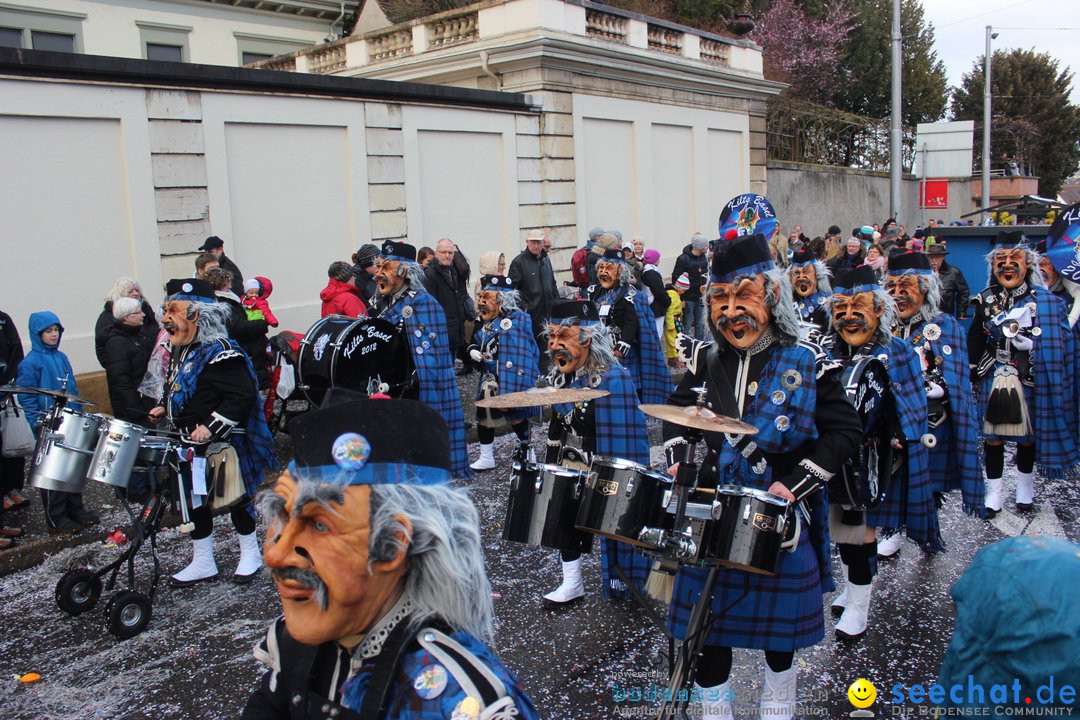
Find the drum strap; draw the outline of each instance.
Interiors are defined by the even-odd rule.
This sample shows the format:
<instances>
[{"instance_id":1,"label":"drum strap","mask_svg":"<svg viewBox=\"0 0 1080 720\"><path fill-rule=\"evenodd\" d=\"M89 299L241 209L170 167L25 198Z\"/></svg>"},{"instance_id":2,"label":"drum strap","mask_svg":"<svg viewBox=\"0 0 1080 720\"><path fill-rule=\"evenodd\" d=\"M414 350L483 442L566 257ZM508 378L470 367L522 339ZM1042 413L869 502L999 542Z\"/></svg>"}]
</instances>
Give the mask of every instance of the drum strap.
<instances>
[{"instance_id":1,"label":"drum strap","mask_svg":"<svg viewBox=\"0 0 1080 720\"><path fill-rule=\"evenodd\" d=\"M733 393L724 392L720 389L734 387L723 367L718 353L713 355L708 364L708 373L715 386L716 390L713 394L719 401L722 413L728 417L741 418L737 403ZM752 464L756 472L763 475L768 466L768 462L765 456L757 447L750 435L737 436L728 434L727 440L738 452Z\"/></svg>"}]
</instances>

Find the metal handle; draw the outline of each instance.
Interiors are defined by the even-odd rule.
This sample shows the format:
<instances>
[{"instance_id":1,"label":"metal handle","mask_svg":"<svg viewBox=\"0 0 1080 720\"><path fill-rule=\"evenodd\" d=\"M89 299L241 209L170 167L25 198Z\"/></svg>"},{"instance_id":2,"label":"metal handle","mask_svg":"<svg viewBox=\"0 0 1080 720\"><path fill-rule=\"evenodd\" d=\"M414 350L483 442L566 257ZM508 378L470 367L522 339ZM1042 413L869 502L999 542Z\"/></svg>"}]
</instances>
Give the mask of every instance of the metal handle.
<instances>
[{"instance_id":1,"label":"metal handle","mask_svg":"<svg viewBox=\"0 0 1080 720\"><path fill-rule=\"evenodd\" d=\"M58 440L53 442L53 446L87 455L93 455L95 451L68 445Z\"/></svg>"}]
</instances>

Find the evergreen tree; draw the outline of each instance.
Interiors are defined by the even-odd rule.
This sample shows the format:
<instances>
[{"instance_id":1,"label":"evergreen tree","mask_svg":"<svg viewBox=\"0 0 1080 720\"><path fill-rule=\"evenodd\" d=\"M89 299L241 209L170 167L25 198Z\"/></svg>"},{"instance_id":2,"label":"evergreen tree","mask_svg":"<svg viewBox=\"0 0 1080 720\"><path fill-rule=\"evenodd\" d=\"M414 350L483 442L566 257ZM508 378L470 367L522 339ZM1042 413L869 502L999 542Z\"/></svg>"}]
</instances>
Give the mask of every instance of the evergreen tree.
<instances>
[{"instance_id":1,"label":"evergreen tree","mask_svg":"<svg viewBox=\"0 0 1080 720\"><path fill-rule=\"evenodd\" d=\"M1055 198L1065 179L1075 172L1080 159L1080 108L1070 102L1072 75L1068 67L1060 71L1058 61L1047 54L1029 50L1015 49L1008 52L996 51L993 57L991 86L993 119L991 129L991 168L1001 168L1007 165L1006 155L1021 165L1028 174L1039 176L1039 195ZM974 159L981 159L984 76L983 57L979 56L970 72L963 76L961 87L955 89L952 100L952 113L955 120L974 120L976 125Z\"/></svg>"},{"instance_id":2,"label":"evergreen tree","mask_svg":"<svg viewBox=\"0 0 1080 720\"><path fill-rule=\"evenodd\" d=\"M871 117L882 118L891 114L891 46L892 0L850 0L849 6L856 16L837 74L839 78L830 104L836 108ZM925 23L921 0L901 0L901 30L903 38L902 101L901 118L904 125L913 126L921 122L935 122L943 117L947 101L946 69L933 50L934 32L932 24Z\"/></svg>"}]
</instances>

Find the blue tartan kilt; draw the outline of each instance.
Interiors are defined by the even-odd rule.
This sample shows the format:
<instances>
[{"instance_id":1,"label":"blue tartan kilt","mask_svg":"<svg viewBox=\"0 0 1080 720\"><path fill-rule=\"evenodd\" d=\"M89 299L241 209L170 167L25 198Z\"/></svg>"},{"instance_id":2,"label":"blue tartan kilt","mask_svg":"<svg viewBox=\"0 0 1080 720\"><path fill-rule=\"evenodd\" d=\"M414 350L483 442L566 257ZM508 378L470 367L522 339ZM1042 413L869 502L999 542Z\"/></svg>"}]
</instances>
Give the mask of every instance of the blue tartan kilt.
<instances>
[{"instance_id":1,"label":"blue tartan kilt","mask_svg":"<svg viewBox=\"0 0 1080 720\"><path fill-rule=\"evenodd\" d=\"M866 526L873 528L899 529L906 526L906 518L908 514L909 482L910 472L905 464L891 480L885 496L878 507L866 512Z\"/></svg>"},{"instance_id":2,"label":"blue tartan kilt","mask_svg":"<svg viewBox=\"0 0 1080 720\"><path fill-rule=\"evenodd\" d=\"M653 562L645 557L629 544L602 538L600 540L601 552L602 596L608 600L628 597L632 594L623 582L621 576L613 569L613 565L618 565L631 583L640 590L644 588Z\"/></svg>"},{"instance_id":3,"label":"blue tartan kilt","mask_svg":"<svg viewBox=\"0 0 1080 720\"><path fill-rule=\"evenodd\" d=\"M949 417L937 427L932 429L932 433L937 441L936 446L929 451L929 473L932 492L946 492L961 488L960 475L955 467L955 463L951 462L953 450L952 445L952 418Z\"/></svg>"},{"instance_id":4,"label":"blue tartan kilt","mask_svg":"<svg viewBox=\"0 0 1080 720\"><path fill-rule=\"evenodd\" d=\"M785 652L814 645L825 637L821 579L817 555L810 541L808 529L804 524L798 546L794 552L782 552L777 575L768 576L720 567L714 588L712 608L717 615L705 643L714 646L749 648ZM678 571L668 619L668 628L678 639L684 639L693 606L699 598L709 571L703 568L684 566Z\"/></svg>"},{"instance_id":5,"label":"blue tartan kilt","mask_svg":"<svg viewBox=\"0 0 1080 720\"><path fill-rule=\"evenodd\" d=\"M977 426L984 440L996 440L1023 443L1030 443L1035 441L1034 433L1021 436L1007 436L984 432L984 422L989 397L993 384L993 371L986 376L980 380L980 390L977 400ZM1027 407L1028 416L1032 424L1035 422L1036 415L1035 400L1035 388L1024 385L1024 401Z\"/></svg>"}]
</instances>

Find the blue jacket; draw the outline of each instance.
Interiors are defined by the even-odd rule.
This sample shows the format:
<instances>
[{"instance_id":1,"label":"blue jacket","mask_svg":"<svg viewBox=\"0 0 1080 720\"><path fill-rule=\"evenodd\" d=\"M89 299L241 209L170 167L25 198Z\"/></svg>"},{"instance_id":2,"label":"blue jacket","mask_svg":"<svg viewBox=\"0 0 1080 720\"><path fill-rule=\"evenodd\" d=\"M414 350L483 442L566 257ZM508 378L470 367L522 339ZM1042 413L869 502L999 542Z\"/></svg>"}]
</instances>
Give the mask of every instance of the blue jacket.
<instances>
[{"instance_id":1,"label":"blue jacket","mask_svg":"<svg viewBox=\"0 0 1080 720\"><path fill-rule=\"evenodd\" d=\"M64 331L57 314L47 311L32 313L29 318L29 328L32 349L21 362L16 381L16 386L60 390L77 395L78 390L73 369L66 355L59 350L59 339L56 346L46 346L42 341L40 335L47 328L53 325L60 326L60 341ZM44 414L52 408L54 401L48 396L33 394L19 394L19 401L26 410L35 430L39 426ZM82 409L79 404L68 404L75 409Z\"/></svg>"}]
</instances>

